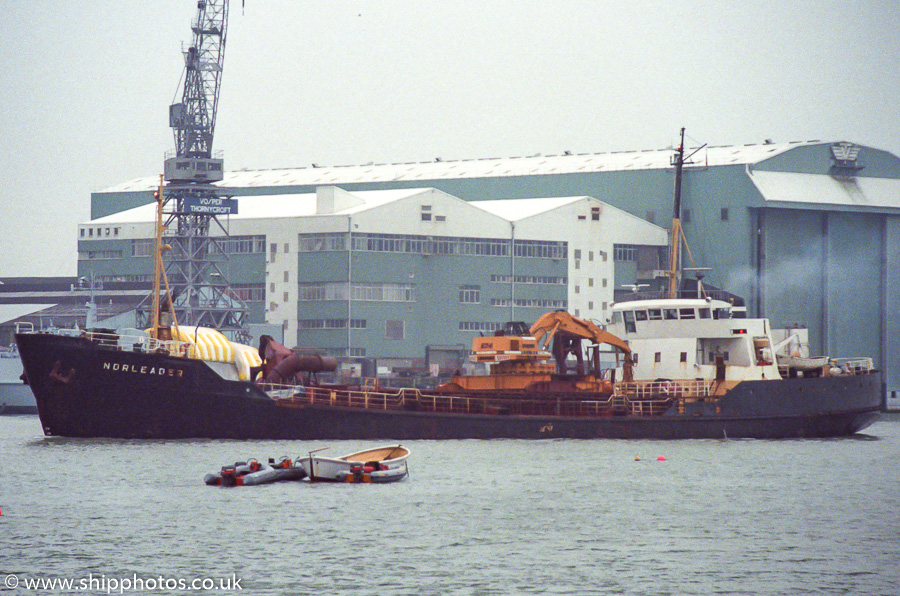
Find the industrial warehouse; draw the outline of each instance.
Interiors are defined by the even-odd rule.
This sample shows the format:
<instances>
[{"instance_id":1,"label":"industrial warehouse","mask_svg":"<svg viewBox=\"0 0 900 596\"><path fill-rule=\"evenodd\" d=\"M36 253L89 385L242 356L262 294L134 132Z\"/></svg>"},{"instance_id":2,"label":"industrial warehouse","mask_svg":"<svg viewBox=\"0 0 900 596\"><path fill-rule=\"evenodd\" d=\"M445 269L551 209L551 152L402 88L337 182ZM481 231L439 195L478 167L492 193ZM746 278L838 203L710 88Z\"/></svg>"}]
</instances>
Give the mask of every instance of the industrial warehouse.
<instances>
[{"instance_id":1,"label":"industrial warehouse","mask_svg":"<svg viewBox=\"0 0 900 596\"><path fill-rule=\"evenodd\" d=\"M216 187L239 202L238 214L220 218L230 237L222 244L228 256L227 274L236 294L248 304L250 322L283 327L285 340L346 356L395 359L421 358L428 346L467 345L474 334L489 332L505 320L533 320L542 312L561 308L602 322L608 305L634 284L651 283L666 266L665 233L672 216L673 149L579 155L569 154L512 158L226 172ZM807 327L811 351L837 357L871 355L884 371L889 398L900 388L900 324L894 315L900 308L900 158L885 151L848 142L766 143L754 145L689 148L684 170L682 222L690 249L689 267L708 268L704 282L745 298L748 316L768 317L776 327ZM79 275L111 281L148 281L152 213L135 208L152 203L156 178L143 178L92 194L92 220L79 227Z\"/></svg>"},{"instance_id":2,"label":"industrial warehouse","mask_svg":"<svg viewBox=\"0 0 900 596\"><path fill-rule=\"evenodd\" d=\"M510 320L534 320L548 310L569 309L580 316L604 320L613 301L616 279L650 278L665 264L666 230L590 197L576 197L467 202L432 188L348 192L329 185L309 194L241 196L238 200L238 213L229 219L231 236L222 243L230 257L228 274L237 294L253 307L251 321L279 324L286 343L321 349L332 355L400 360L421 359L425 347L441 343L466 347L475 333L491 333ZM92 273L105 282L144 280L150 266L153 204L97 219L81 227L80 236L93 239L103 258L87 253ZM120 251L130 258L117 259Z\"/></svg>"}]
</instances>

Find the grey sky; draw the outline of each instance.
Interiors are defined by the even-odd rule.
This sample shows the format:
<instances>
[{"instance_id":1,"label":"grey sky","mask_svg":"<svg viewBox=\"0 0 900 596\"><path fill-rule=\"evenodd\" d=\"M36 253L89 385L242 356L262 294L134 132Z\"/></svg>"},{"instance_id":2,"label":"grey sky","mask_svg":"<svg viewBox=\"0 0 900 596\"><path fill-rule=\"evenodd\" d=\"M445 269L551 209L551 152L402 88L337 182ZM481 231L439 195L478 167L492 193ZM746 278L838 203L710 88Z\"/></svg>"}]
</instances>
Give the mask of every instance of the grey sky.
<instances>
[{"instance_id":1,"label":"grey sky","mask_svg":"<svg viewBox=\"0 0 900 596\"><path fill-rule=\"evenodd\" d=\"M377 1L247 0L243 15L240 0L232 0L215 149L224 151L226 169L283 167L506 156L660 148L672 145L682 125L693 139L715 145L798 140L851 140L900 154L900 13L897 2L771 1L731 2L633 1ZM2 158L0 276L75 274L77 224L89 218L90 191L161 172L164 152L174 147L166 116L182 72L181 46L190 40L189 26L197 8L194 0L110 1L0 0L0 79Z\"/></svg>"}]
</instances>

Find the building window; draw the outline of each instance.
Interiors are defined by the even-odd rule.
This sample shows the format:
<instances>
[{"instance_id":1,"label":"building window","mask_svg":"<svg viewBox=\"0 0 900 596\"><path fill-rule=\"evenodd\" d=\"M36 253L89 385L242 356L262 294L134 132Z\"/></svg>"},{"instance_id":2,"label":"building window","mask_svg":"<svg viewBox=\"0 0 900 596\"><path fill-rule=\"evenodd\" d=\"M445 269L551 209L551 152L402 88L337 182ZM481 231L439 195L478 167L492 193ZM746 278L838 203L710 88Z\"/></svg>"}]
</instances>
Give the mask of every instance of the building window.
<instances>
[{"instance_id":1,"label":"building window","mask_svg":"<svg viewBox=\"0 0 900 596\"><path fill-rule=\"evenodd\" d=\"M722 208L720 212L720 217L721 221L728 221L729 219L729 212L728 208Z\"/></svg>"},{"instance_id":2,"label":"building window","mask_svg":"<svg viewBox=\"0 0 900 596\"><path fill-rule=\"evenodd\" d=\"M404 331L404 321L400 320L387 320L385 323L385 338L391 340L402 340L405 338Z\"/></svg>"},{"instance_id":3,"label":"building window","mask_svg":"<svg viewBox=\"0 0 900 596\"><path fill-rule=\"evenodd\" d=\"M576 261L581 259L581 249L576 249L574 250L574 254L573 256Z\"/></svg>"},{"instance_id":4,"label":"building window","mask_svg":"<svg viewBox=\"0 0 900 596\"><path fill-rule=\"evenodd\" d=\"M458 237L436 237L404 235L356 233L352 235L352 251L404 253L408 254L486 256L508 257L510 253L510 239L485 239ZM520 240L515 243L514 253L516 257L561 260L568 257L567 242L552 241ZM302 234L298 236L298 252L337 251L348 251L348 235L344 233L325 233L323 234Z\"/></svg>"},{"instance_id":5,"label":"building window","mask_svg":"<svg viewBox=\"0 0 900 596\"><path fill-rule=\"evenodd\" d=\"M584 215L578 215L578 220L586 220L586 216Z\"/></svg>"},{"instance_id":6,"label":"building window","mask_svg":"<svg viewBox=\"0 0 900 596\"><path fill-rule=\"evenodd\" d=\"M637 245L615 244L614 247L614 261L618 262L637 261L637 257L638 249Z\"/></svg>"},{"instance_id":7,"label":"building window","mask_svg":"<svg viewBox=\"0 0 900 596\"><path fill-rule=\"evenodd\" d=\"M103 251L83 251L78 253L78 258L82 260L91 259L89 260L104 259L121 259L123 256L123 251L119 250L107 250Z\"/></svg>"},{"instance_id":8,"label":"building window","mask_svg":"<svg viewBox=\"0 0 900 596\"><path fill-rule=\"evenodd\" d=\"M274 255L277 253L277 243L271 243L270 246L270 252L273 256Z\"/></svg>"},{"instance_id":9,"label":"building window","mask_svg":"<svg viewBox=\"0 0 900 596\"><path fill-rule=\"evenodd\" d=\"M505 283L510 283L513 281L518 284L540 284L567 285L567 278L554 276L534 276L518 275L514 276L499 274L491 274L490 282Z\"/></svg>"},{"instance_id":10,"label":"building window","mask_svg":"<svg viewBox=\"0 0 900 596\"><path fill-rule=\"evenodd\" d=\"M567 308L567 300L535 299L516 299L512 302L515 307L524 307L550 309L563 309ZM492 307L509 307L511 304L511 300L507 298L493 298L489 301Z\"/></svg>"},{"instance_id":11,"label":"building window","mask_svg":"<svg viewBox=\"0 0 900 596\"><path fill-rule=\"evenodd\" d=\"M588 286L590 287L594 287L594 280L593 278L589 278L588 281Z\"/></svg>"},{"instance_id":12,"label":"building window","mask_svg":"<svg viewBox=\"0 0 900 596\"><path fill-rule=\"evenodd\" d=\"M661 361L661 352L655 352L654 358L654 362L656 363L660 363Z\"/></svg>"},{"instance_id":13,"label":"building window","mask_svg":"<svg viewBox=\"0 0 900 596\"><path fill-rule=\"evenodd\" d=\"M593 310L594 309L594 305L593 301L589 301L588 306L589 310Z\"/></svg>"},{"instance_id":14,"label":"building window","mask_svg":"<svg viewBox=\"0 0 900 596\"><path fill-rule=\"evenodd\" d=\"M269 291L274 294L275 290L275 284L273 281L271 284L270 282L270 287Z\"/></svg>"},{"instance_id":15,"label":"building window","mask_svg":"<svg viewBox=\"0 0 900 596\"><path fill-rule=\"evenodd\" d=\"M588 255L588 259L589 261L593 261L594 259L594 253L593 251L589 251Z\"/></svg>"},{"instance_id":16,"label":"building window","mask_svg":"<svg viewBox=\"0 0 900 596\"><path fill-rule=\"evenodd\" d=\"M385 302L416 302L415 286L411 284L381 284L353 283L351 287L351 296L354 301ZM298 301L348 301L348 286L346 282L315 282L298 284Z\"/></svg>"},{"instance_id":17,"label":"building window","mask_svg":"<svg viewBox=\"0 0 900 596\"><path fill-rule=\"evenodd\" d=\"M82 228L80 231L80 236L83 238L85 235L85 229Z\"/></svg>"},{"instance_id":18,"label":"building window","mask_svg":"<svg viewBox=\"0 0 900 596\"><path fill-rule=\"evenodd\" d=\"M289 243L284 243L284 253L287 254L290 252L289 249Z\"/></svg>"},{"instance_id":19,"label":"building window","mask_svg":"<svg viewBox=\"0 0 900 596\"><path fill-rule=\"evenodd\" d=\"M686 363L687 361L687 352L681 352L680 355L680 362L682 363Z\"/></svg>"},{"instance_id":20,"label":"building window","mask_svg":"<svg viewBox=\"0 0 900 596\"><path fill-rule=\"evenodd\" d=\"M285 282L289 282L289 273L288 271L284 271L283 274L283 281Z\"/></svg>"},{"instance_id":21,"label":"building window","mask_svg":"<svg viewBox=\"0 0 900 596\"><path fill-rule=\"evenodd\" d=\"M303 319L298 321L298 329L348 329L348 319ZM352 319L350 322L350 329L367 329L367 321L363 319Z\"/></svg>"},{"instance_id":22,"label":"building window","mask_svg":"<svg viewBox=\"0 0 900 596\"><path fill-rule=\"evenodd\" d=\"M147 239L140 240L131 240L131 257L147 257L152 256L155 246L155 240Z\"/></svg>"},{"instance_id":23,"label":"building window","mask_svg":"<svg viewBox=\"0 0 900 596\"><path fill-rule=\"evenodd\" d=\"M283 292L283 302L288 304L289 298L288 292Z\"/></svg>"},{"instance_id":24,"label":"building window","mask_svg":"<svg viewBox=\"0 0 900 596\"><path fill-rule=\"evenodd\" d=\"M505 327L502 323L488 322L470 322L464 321L459 323L459 331L470 331L491 332L501 330Z\"/></svg>"},{"instance_id":25,"label":"building window","mask_svg":"<svg viewBox=\"0 0 900 596\"><path fill-rule=\"evenodd\" d=\"M421 221L432 221L432 205L421 205Z\"/></svg>"},{"instance_id":26,"label":"building window","mask_svg":"<svg viewBox=\"0 0 900 596\"><path fill-rule=\"evenodd\" d=\"M227 295L245 302L260 302L265 300L265 284L232 284L226 291Z\"/></svg>"},{"instance_id":27,"label":"building window","mask_svg":"<svg viewBox=\"0 0 900 596\"><path fill-rule=\"evenodd\" d=\"M464 285L459 287L459 302L467 304L480 304L480 286L474 285Z\"/></svg>"},{"instance_id":28,"label":"building window","mask_svg":"<svg viewBox=\"0 0 900 596\"><path fill-rule=\"evenodd\" d=\"M260 235L258 236L234 236L217 239L217 242L223 253L228 254L242 254L265 253L265 237Z\"/></svg>"},{"instance_id":29,"label":"building window","mask_svg":"<svg viewBox=\"0 0 900 596\"><path fill-rule=\"evenodd\" d=\"M600 217L600 207L592 207L591 212L591 217L593 221L599 221Z\"/></svg>"}]
</instances>

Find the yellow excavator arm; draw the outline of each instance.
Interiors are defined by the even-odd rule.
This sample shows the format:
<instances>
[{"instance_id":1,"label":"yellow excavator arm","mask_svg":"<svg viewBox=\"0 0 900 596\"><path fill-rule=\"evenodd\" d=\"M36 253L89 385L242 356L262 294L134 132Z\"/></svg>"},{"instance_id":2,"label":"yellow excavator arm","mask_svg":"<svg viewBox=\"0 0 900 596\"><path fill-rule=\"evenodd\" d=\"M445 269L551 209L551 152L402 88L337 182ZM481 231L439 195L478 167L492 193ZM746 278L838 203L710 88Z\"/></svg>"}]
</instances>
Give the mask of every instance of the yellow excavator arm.
<instances>
[{"instance_id":1,"label":"yellow excavator arm","mask_svg":"<svg viewBox=\"0 0 900 596\"><path fill-rule=\"evenodd\" d=\"M539 346L546 347L557 332L562 331L570 335L589 340L597 344L605 343L613 346L627 354L631 352L629 346L620 338L602 329L589 321L579 319L564 311L556 311L544 314L530 327L530 331L537 341Z\"/></svg>"},{"instance_id":2,"label":"yellow excavator arm","mask_svg":"<svg viewBox=\"0 0 900 596\"><path fill-rule=\"evenodd\" d=\"M548 349L553 338L558 337L553 346L552 352L560 371L565 369L564 362L568 353L574 353L578 361L578 370L582 370L582 354L579 348L574 350L573 345L578 345L583 340L589 341L596 345L607 344L624 353L623 371L624 381L628 382L632 380L633 365L630 346L620 338L602 329L589 321L579 319L564 311L556 311L544 314L530 327L530 331L537 341L538 349ZM594 350L595 368L599 373L599 347Z\"/></svg>"}]
</instances>

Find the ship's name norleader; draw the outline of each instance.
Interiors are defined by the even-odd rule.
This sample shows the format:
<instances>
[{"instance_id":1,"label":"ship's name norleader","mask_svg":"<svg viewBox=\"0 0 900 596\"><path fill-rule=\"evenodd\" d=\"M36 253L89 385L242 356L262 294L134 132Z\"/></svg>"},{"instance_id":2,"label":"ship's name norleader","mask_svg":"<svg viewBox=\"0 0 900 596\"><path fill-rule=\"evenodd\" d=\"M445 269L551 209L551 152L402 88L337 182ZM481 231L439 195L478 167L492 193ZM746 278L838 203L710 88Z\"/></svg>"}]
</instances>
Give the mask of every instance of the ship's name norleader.
<instances>
[{"instance_id":1,"label":"ship's name norleader","mask_svg":"<svg viewBox=\"0 0 900 596\"><path fill-rule=\"evenodd\" d=\"M177 368L171 368L148 366L145 365L139 366L127 364L104 362L102 366L104 370L110 370L116 372L121 372L150 375L179 377L183 377L183 369Z\"/></svg>"}]
</instances>

